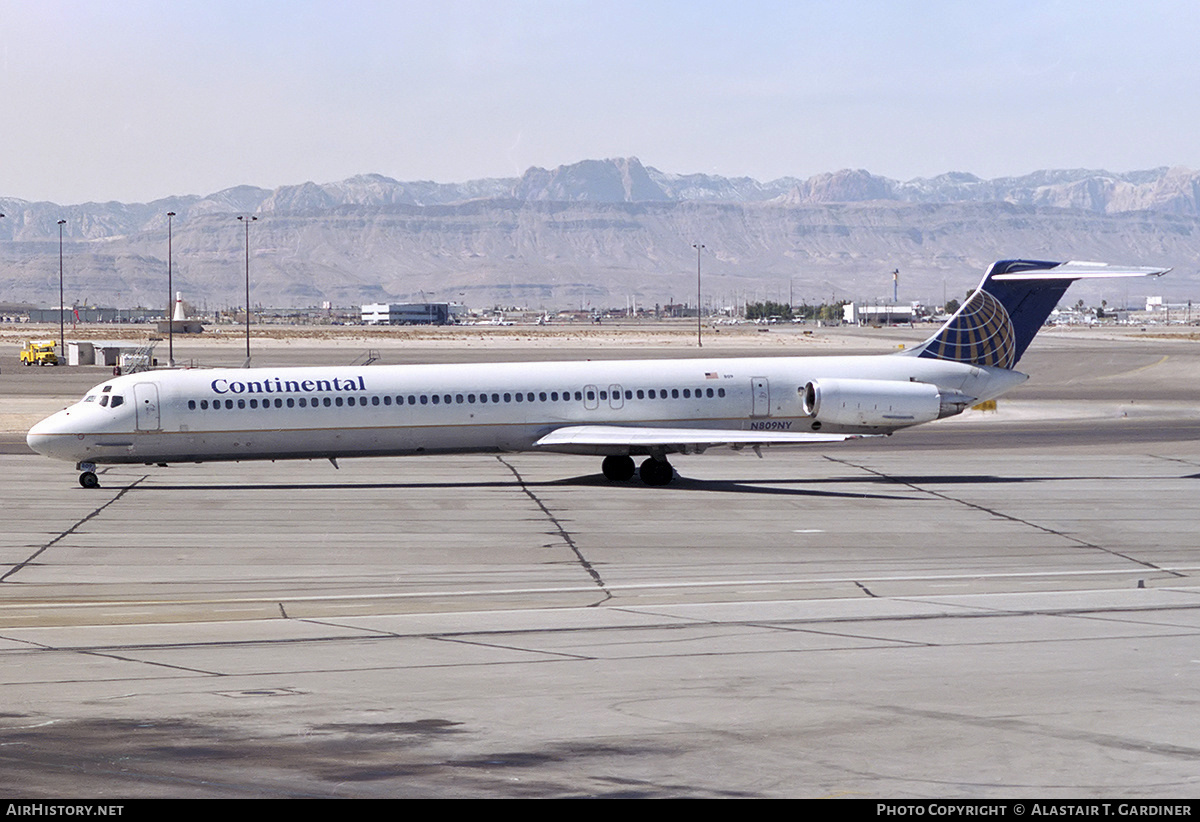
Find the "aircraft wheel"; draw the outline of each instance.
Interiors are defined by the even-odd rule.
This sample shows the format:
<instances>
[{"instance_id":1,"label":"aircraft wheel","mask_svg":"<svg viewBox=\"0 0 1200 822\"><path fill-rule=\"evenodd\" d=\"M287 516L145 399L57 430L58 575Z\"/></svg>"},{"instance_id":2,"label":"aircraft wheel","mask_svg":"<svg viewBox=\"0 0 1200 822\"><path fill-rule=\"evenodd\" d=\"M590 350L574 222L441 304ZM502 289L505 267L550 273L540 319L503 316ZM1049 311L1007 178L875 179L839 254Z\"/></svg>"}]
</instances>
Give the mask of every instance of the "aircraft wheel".
<instances>
[{"instance_id":1,"label":"aircraft wheel","mask_svg":"<svg viewBox=\"0 0 1200 822\"><path fill-rule=\"evenodd\" d=\"M611 455L604 458L602 465L602 470L605 477L613 481L622 482L630 480L635 472L635 463L629 456L621 455Z\"/></svg>"},{"instance_id":2,"label":"aircraft wheel","mask_svg":"<svg viewBox=\"0 0 1200 822\"><path fill-rule=\"evenodd\" d=\"M665 460L660 460L649 458L642 463L640 470L640 477L646 485L655 486L665 486L672 480L674 473L672 466Z\"/></svg>"},{"instance_id":3,"label":"aircraft wheel","mask_svg":"<svg viewBox=\"0 0 1200 822\"><path fill-rule=\"evenodd\" d=\"M80 473L79 482L83 488L91 489L98 488L100 484L97 476L94 472L88 471Z\"/></svg>"}]
</instances>

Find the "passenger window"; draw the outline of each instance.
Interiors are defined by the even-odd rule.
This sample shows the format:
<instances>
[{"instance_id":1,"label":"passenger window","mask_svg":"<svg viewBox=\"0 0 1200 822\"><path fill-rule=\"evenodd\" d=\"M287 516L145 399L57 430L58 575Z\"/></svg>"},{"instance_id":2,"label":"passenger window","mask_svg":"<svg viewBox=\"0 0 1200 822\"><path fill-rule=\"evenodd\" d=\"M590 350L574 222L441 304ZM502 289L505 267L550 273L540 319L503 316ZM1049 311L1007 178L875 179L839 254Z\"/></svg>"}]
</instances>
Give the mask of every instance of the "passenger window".
<instances>
[{"instance_id":1,"label":"passenger window","mask_svg":"<svg viewBox=\"0 0 1200 822\"><path fill-rule=\"evenodd\" d=\"M462 394L456 394L455 397L455 403L460 404L464 402L464 398Z\"/></svg>"},{"instance_id":2,"label":"passenger window","mask_svg":"<svg viewBox=\"0 0 1200 822\"><path fill-rule=\"evenodd\" d=\"M197 405L195 400L189 400L188 403L188 409L191 410L196 410Z\"/></svg>"},{"instance_id":3,"label":"passenger window","mask_svg":"<svg viewBox=\"0 0 1200 822\"><path fill-rule=\"evenodd\" d=\"M228 410L232 410L234 406L234 403L232 399L225 399L225 408Z\"/></svg>"},{"instance_id":4,"label":"passenger window","mask_svg":"<svg viewBox=\"0 0 1200 822\"><path fill-rule=\"evenodd\" d=\"M252 399L248 402L250 403L250 408L255 409L258 407L258 403L257 399Z\"/></svg>"},{"instance_id":5,"label":"passenger window","mask_svg":"<svg viewBox=\"0 0 1200 822\"><path fill-rule=\"evenodd\" d=\"M724 388L720 388L716 390L719 397L725 397L726 393Z\"/></svg>"},{"instance_id":6,"label":"passenger window","mask_svg":"<svg viewBox=\"0 0 1200 822\"><path fill-rule=\"evenodd\" d=\"M323 404L325 407L329 407L332 405L332 401L329 397L325 397L324 399L323 397Z\"/></svg>"},{"instance_id":7,"label":"passenger window","mask_svg":"<svg viewBox=\"0 0 1200 822\"><path fill-rule=\"evenodd\" d=\"M346 398L347 405L353 407L355 404L355 398L351 396ZM338 401L338 405L341 405L341 399L339 396Z\"/></svg>"},{"instance_id":8,"label":"passenger window","mask_svg":"<svg viewBox=\"0 0 1200 822\"><path fill-rule=\"evenodd\" d=\"M690 399L690 393L691 395L690 389L683 389L683 397L686 398Z\"/></svg>"}]
</instances>

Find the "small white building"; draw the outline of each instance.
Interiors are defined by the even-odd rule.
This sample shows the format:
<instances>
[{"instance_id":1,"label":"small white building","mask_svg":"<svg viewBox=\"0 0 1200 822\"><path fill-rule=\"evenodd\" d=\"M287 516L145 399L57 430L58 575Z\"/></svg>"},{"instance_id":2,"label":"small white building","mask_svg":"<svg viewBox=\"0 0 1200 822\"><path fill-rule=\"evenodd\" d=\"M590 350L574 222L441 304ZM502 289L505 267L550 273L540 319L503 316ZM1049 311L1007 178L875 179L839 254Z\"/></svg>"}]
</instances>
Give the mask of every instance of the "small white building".
<instances>
[{"instance_id":1,"label":"small white building","mask_svg":"<svg viewBox=\"0 0 1200 822\"><path fill-rule=\"evenodd\" d=\"M140 362L147 359L149 355L141 354L144 344L124 341L96 341L71 341L67 343L68 354L67 359L68 365L75 366L89 365L130 367L136 359ZM149 366L151 362L142 362L142 366Z\"/></svg>"},{"instance_id":2,"label":"small white building","mask_svg":"<svg viewBox=\"0 0 1200 822\"><path fill-rule=\"evenodd\" d=\"M910 324L918 318L918 306L913 305L846 303L843 307L844 316L843 321L850 324L867 325L877 325Z\"/></svg>"}]
</instances>

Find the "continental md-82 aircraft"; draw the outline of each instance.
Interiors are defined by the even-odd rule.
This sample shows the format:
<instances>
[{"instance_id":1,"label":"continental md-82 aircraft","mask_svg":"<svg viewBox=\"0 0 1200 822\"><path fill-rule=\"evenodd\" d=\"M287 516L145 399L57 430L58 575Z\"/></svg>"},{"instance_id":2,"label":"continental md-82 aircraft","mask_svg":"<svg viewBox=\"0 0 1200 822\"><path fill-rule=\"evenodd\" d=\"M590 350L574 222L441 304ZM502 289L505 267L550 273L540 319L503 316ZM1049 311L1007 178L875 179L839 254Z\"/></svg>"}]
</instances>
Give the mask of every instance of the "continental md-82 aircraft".
<instances>
[{"instance_id":1,"label":"continental md-82 aircraft","mask_svg":"<svg viewBox=\"0 0 1200 822\"><path fill-rule=\"evenodd\" d=\"M645 458L636 471L646 485L666 485L675 476L668 455L701 453L711 447L753 448L828 443L866 435L881 435L963 412L964 408L999 396L1028 378L1013 368L1070 284L1078 279L1159 275L1169 269L1117 267L1100 263L1005 260L993 264L974 293L934 335L914 348L886 355L382 366L163 370L117 377L95 387L80 401L33 426L27 444L39 454L76 463L82 487L98 488L97 464L160 464L233 460L330 459L376 456L543 451L602 456L605 477L624 482L635 475L634 457Z\"/></svg>"}]
</instances>

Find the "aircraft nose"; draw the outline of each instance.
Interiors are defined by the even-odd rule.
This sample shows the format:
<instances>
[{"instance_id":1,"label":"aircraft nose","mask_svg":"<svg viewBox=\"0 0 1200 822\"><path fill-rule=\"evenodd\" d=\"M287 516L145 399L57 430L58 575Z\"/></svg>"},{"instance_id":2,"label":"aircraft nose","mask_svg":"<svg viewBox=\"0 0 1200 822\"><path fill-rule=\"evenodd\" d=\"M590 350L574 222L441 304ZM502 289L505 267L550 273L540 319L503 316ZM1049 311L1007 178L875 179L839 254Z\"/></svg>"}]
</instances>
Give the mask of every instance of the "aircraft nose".
<instances>
[{"instance_id":1,"label":"aircraft nose","mask_svg":"<svg viewBox=\"0 0 1200 822\"><path fill-rule=\"evenodd\" d=\"M26 441L29 448L35 452L44 456L55 458L69 458L66 454L66 450L71 446L70 437L64 432L59 429L57 414L39 422L32 427L27 434Z\"/></svg>"}]
</instances>

